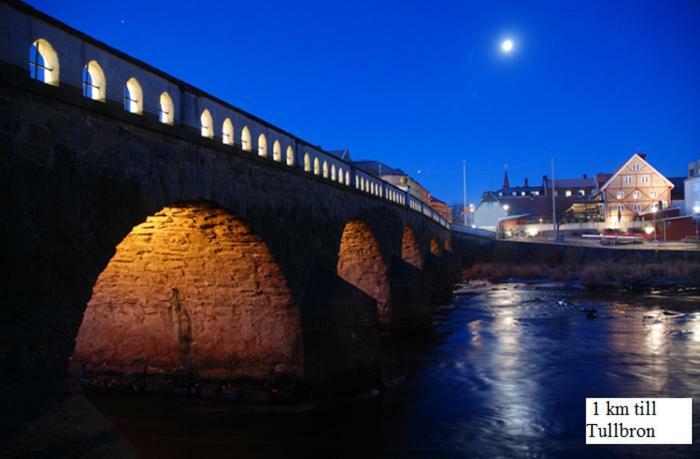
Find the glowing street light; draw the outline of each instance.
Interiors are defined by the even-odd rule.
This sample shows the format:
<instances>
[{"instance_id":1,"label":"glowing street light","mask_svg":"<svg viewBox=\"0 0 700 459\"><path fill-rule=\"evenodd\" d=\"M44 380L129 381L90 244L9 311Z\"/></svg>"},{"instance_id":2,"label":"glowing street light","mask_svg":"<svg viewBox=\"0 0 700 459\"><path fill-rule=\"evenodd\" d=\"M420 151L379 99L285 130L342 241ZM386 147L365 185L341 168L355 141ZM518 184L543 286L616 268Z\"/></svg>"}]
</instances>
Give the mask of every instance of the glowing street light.
<instances>
[{"instance_id":1,"label":"glowing street light","mask_svg":"<svg viewBox=\"0 0 700 459\"><path fill-rule=\"evenodd\" d=\"M509 209L510 208L508 204L504 204L503 207L503 208L507 213Z\"/></svg>"}]
</instances>

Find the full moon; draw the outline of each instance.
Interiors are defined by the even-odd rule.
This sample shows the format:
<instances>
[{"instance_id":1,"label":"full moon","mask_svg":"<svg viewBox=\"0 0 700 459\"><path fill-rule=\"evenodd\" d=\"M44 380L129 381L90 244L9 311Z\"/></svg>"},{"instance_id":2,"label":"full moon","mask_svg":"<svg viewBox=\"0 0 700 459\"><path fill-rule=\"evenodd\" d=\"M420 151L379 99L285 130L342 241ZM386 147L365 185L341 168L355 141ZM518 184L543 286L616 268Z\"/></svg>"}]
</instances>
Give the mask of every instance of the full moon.
<instances>
[{"instance_id":1,"label":"full moon","mask_svg":"<svg viewBox=\"0 0 700 459\"><path fill-rule=\"evenodd\" d=\"M501 44L501 50L505 53L510 53L515 45L511 39L505 39Z\"/></svg>"}]
</instances>

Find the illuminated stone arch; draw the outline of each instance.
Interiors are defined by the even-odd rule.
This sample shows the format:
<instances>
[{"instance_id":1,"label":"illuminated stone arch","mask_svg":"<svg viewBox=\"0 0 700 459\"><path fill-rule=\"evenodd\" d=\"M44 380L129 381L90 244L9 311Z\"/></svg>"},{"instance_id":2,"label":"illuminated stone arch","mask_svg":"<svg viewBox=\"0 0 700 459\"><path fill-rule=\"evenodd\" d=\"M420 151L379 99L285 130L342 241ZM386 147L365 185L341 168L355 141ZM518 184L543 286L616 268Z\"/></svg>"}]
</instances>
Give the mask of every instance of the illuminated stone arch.
<instances>
[{"instance_id":1,"label":"illuminated stone arch","mask_svg":"<svg viewBox=\"0 0 700 459\"><path fill-rule=\"evenodd\" d=\"M436 236L432 236L430 243L430 253L433 255L438 256L441 254L440 249L440 245Z\"/></svg>"},{"instance_id":2,"label":"illuminated stone arch","mask_svg":"<svg viewBox=\"0 0 700 459\"><path fill-rule=\"evenodd\" d=\"M378 318L381 324L387 324L391 321L390 288L388 269L381 252L379 243L373 232L366 223L360 220L351 220L345 225L342 235L338 254L337 271L338 276L359 289L376 301Z\"/></svg>"},{"instance_id":3,"label":"illuminated stone arch","mask_svg":"<svg viewBox=\"0 0 700 459\"><path fill-rule=\"evenodd\" d=\"M332 181L336 181L337 179L337 172L335 164L331 164L330 173L330 178Z\"/></svg>"},{"instance_id":4,"label":"illuminated stone arch","mask_svg":"<svg viewBox=\"0 0 700 459\"><path fill-rule=\"evenodd\" d=\"M410 225L405 225L404 227L402 239L402 259L408 263L421 270L423 266L423 256L414 231Z\"/></svg>"},{"instance_id":5,"label":"illuminated stone arch","mask_svg":"<svg viewBox=\"0 0 700 459\"><path fill-rule=\"evenodd\" d=\"M328 178L329 176L329 170L328 163L325 159L323 162L323 176L324 178Z\"/></svg>"},{"instance_id":6,"label":"illuminated stone arch","mask_svg":"<svg viewBox=\"0 0 700 459\"><path fill-rule=\"evenodd\" d=\"M304 156L304 171L307 172L311 172L311 161L309 153L305 153Z\"/></svg>"},{"instance_id":7,"label":"illuminated stone arch","mask_svg":"<svg viewBox=\"0 0 700 459\"><path fill-rule=\"evenodd\" d=\"M88 373L131 373L180 374L205 379L246 378L265 379L282 372L293 377L303 377L300 313L282 271L263 240L249 229L243 220L216 206L205 204L167 206L132 229L116 248L116 252L98 278L79 329L72 366Z\"/></svg>"},{"instance_id":8,"label":"illuminated stone arch","mask_svg":"<svg viewBox=\"0 0 700 459\"><path fill-rule=\"evenodd\" d=\"M104 102L106 98L106 79L103 71L97 61L91 60L84 66L82 74L82 84L83 96L93 100Z\"/></svg>"},{"instance_id":9,"label":"illuminated stone arch","mask_svg":"<svg viewBox=\"0 0 700 459\"><path fill-rule=\"evenodd\" d=\"M227 117L222 124L222 142L226 145L234 145L234 127L232 121Z\"/></svg>"},{"instance_id":10,"label":"illuminated stone arch","mask_svg":"<svg viewBox=\"0 0 700 459\"><path fill-rule=\"evenodd\" d=\"M282 158L281 143L277 140L276 139L273 145L273 160L279 162L281 162Z\"/></svg>"},{"instance_id":11,"label":"illuminated stone arch","mask_svg":"<svg viewBox=\"0 0 700 459\"><path fill-rule=\"evenodd\" d=\"M60 81L60 64L57 52L49 42L43 38L39 38L32 43L29 54L29 64L30 78L34 79L53 86L58 86Z\"/></svg>"},{"instance_id":12,"label":"illuminated stone arch","mask_svg":"<svg viewBox=\"0 0 700 459\"><path fill-rule=\"evenodd\" d=\"M314 157L313 165L313 169L314 175L320 175L320 162L318 157Z\"/></svg>"},{"instance_id":13,"label":"illuminated stone arch","mask_svg":"<svg viewBox=\"0 0 700 459\"><path fill-rule=\"evenodd\" d=\"M173 125L174 123L174 105L171 96L165 91L160 94L159 100L159 121L164 124Z\"/></svg>"},{"instance_id":14,"label":"illuminated stone arch","mask_svg":"<svg viewBox=\"0 0 700 459\"><path fill-rule=\"evenodd\" d=\"M286 152L286 164L289 166L293 166L295 162L295 157L293 148L290 146L288 146Z\"/></svg>"},{"instance_id":15,"label":"illuminated stone arch","mask_svg":"<svg viewBox=\"0 0 700 459\"><path fill-rule=\"evenodd\" d=\"M268 156L268 152L267 141L266 137L264 134L260 134L258 138L258 155L262 157L266 157Z\"/></svg>"},{"instance_id":16,"label":"illuminated stone arch","mask_svg":"<svg viewBox=\"0 0 700 459\"><path fill-rule=\"evenodd\" d=\"M252 151L252 143L251 134L249 128L246 126L244 126L241 133L241 145L243 150L246 151Z\"/></svg>"},{"instance_id":17,"label":"illuminated stone arch","mask_svg":"<svg viewBox=\"0 0 700 459\"><path fill-rule=\"evenodd\" d=\"M141 115L143 112L143 92L140 84L135 77L131 77L126 81L124 88L124 109L128 112Z\"/></svg>"}]
</instances>

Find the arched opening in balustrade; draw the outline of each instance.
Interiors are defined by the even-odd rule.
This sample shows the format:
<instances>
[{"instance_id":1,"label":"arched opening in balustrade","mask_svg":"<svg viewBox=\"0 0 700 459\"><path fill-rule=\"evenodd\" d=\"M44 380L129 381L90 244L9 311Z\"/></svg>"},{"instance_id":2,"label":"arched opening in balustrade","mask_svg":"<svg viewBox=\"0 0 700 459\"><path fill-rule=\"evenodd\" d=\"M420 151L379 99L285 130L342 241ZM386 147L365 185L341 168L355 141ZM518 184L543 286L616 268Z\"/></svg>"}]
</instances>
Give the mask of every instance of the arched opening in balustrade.
<instances>
[{"instance_id":1,"label":"arched opening in balustrade","mask_svg":"<svg viewBox=\"0 0 700 459\"><path fill-rule=\"evenodd\" d=\"M252 151L252 143L251 134L249 128L245 125L242 130L241 137L241 145L243 150L246 151Z\"/></svg>"},{"instance_id":2,"label":"arched opening in balustrade","mask_svg":"<svg viewBox=\"0 0 700 459\"><path fill-rule=\"evenodd\" d=\"M29 66L30 78L34 79L53 86L59 86L60 65L58 55L50 43L44 39L41 38L34 41L30 47L29 56Z\"/></svg>"},{"instance_id":3,"label":"arched opening in balustrade","mask_svg":"<svg viewBox=\"0 0 700 459\"><path fill-rule=\"evenodd\" d=\"M338 256L337 271L338 276L359 289L376 301L378 316L380 323L387 324L391 321L390 288L387 266L381 254L379 243L371 229L362 220L351 220L346 224L342 234Z\"/></svg>"},{"instance_id":4,"label":"arched opening in balustrade","mask_svg":"<svg viewBox=\"0 0 700 459\"><path fill-rule=\"evenodd\" d=\"M288 146L286 152L286 164L289 166L293 166L295 162L295 157L293 148L290 146Z\"/></svg>"},{"instance_id":5,"label":"arched opening in balustrade","mask_svg":"<svg viewBox=\"0 0 700 459\"><path fill-rule=\"evenodd\" d=\"M430 244L430 251L432 255L439 256L441 252L440 251L440 246L437 237L433 236L431 239Z\"/></svg>"},{"instance_id":6,"label":"arched opening in balustrade","mask_svg":"<svg viewBox=\"0 0 700 459\"><path fill-rule=\"evenodd\" d=\"M351 178L350 171L347 171L345 177L345 184L346 186L350 186L351 182Z\"/></svg>"},{"instance_id":7,"label":"arched opening in balustrade","mask_svg":"<svg viewBox=\"0 0 700 459\"><path fill-rule=\"evenodd\" d=\"M276 139L273 145L273 160L277 162L281 162L282 158L281 143L277 140Z\"/></svg>"},{"instance_id":8,"label":"arched opening in balustrade","mask_svg":"<svg viewBox=\"0 0 700 459\"><path fill-rule=\"evenodd\" d=\"M260 134L258 138L258 155L262 157L266 157L268 156L268 152L267 141L266 137L264 134Z\"/></svg>"},{"instance_id":9,"label":"arched opening in balustrade","mask_svg":"<svg viewBox=\"0 0 700 459\"><path fill-rule=\"evenodd\" d=\"M143 94L141 86L137 79L135 77L131 77L126 83L124 87L124 109L130 113L142 115L143 111Z\"/></svg>"},{"instance_id":10,"label":"arched opening in balustrade","mask_svg":"<svg viewBox=\"0 0 700 459\"><path fill-rule=\"evenodd\" d=\"M98 278L82 319L71 364L71 371L84 377L102 374L159 375L219 380L245 378L266 380L273 376L303 377L302 335L300 313L280 267L263 240L249 228L241 218L213 205L197 204L166 207L133 228L117 247L114 255Z\"/></svg>"},{"instance_id":11,"label":"arched opening in balustrade","mask_svg":"<svg viewBox=\"0 0 700 459\"><path fill-rule=\"evenodd\" d=\"M232 121L227 117L222 124L222 142L226 145L230 146L234 145L234 127Z\"/></svg>"},{"instance_id":12,"label":"arched opening in balustrade","mask_svg":"<svg viewBox=\"0 0 700 459\"><path fill-rule=\"evenodd\" d=\"M313 163L314 175L320 175L320 162L318 157L315 157Z\"/></svg>"},{"instance_id":13,"label":"arched opening in balustrade","mask_svg":"<svg viewBox=\"0 0 700 459\"><path fill-rule=\"evenodd\" d=\"M327 161L324 160L323 163L323 176L324 178L328 178L329 174L329 170Z\"/></svg>"},{"instance_id":14,"label":"arched opening in balustrade","mask_svg":"<svg viewBox=\"0 0 700 459\"><path fill-rule=\"evenodd\" d=\"M208 109L204 109L201 114L200 117L201 136L207 138L213 138L214 136L213 119L211 114Z\"/></svg>"},{"instance_id":15,"label":"arched opening in balustrade","mask_svg":"<svg viewBox=\"0 0 700 459\"><path fill-rule=\"evenodd\" d=\"M336 172L336 167L333 163L331 166L330 172L331 171L330 175L330 179L333 181L337 181L336 176L337 170Z\"/></svg>"},{"instance_id":16,"label":"arched opening in balustrade","mask_svg":"<svg viewBox=\"0 0 700 459\"><path fill-rule=\"evenodd\" d=\"M84 67L82 73L82 86L83 96L90 99L104 102L106 97L106 81L104 73L97 61L91 59Z\"/></svg>"},{"instance_id":17,"label":"arched opening in balustrade","mask_svg":"<svg viewBox=\"0 0 700 459\"><path fill-rule=\"evenodd\" d=\"M415 232L411 226L405 225L404 227L402 241L402 259L408 263L421 270L423 266L423 258L421 250L416 238Z\"/></svg>"},{"instance_id":18,"label":"arched opening in balustrade","mask_svg":"<svg viewBox=\"0 0 700 459\"><path fill-rule=\"evenodd\" d=\"M174 123L174 105L171 97L167 92L163 92L160 96L159 101L159 121L164 124L173 125Z\"/></svg>"},{"instance_id":19,"label":"arched opening in balustrade","mask_svg":"<svg viewBox=\"0 0 700 459\"><path fill-rule=\"evenodd\" d=\"M338 170L338 182L341 184L343 184L344 180L344 172L342 167L339 167Z\"/></svg>"},{"instance_id":20,"label":"arched opening in balustrade","mask_svg":"<svg viewBox=\"0 0 700 459\"><path fill-rule=\"evenodd\" d=\"M310 172L311 170L311 161L309 153L305 153L304 156L304 171L306 172Z\"/></svg>"}]
</instances>

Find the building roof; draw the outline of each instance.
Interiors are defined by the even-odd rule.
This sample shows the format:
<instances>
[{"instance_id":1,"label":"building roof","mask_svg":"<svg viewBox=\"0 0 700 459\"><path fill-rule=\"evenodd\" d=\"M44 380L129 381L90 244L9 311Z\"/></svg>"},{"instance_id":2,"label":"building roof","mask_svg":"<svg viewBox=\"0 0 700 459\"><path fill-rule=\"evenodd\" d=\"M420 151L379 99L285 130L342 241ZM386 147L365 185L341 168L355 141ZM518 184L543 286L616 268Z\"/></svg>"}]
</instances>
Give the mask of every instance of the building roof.
<instances>
[{"instance_id":1,"label":"building roof","mask_svg":"<svg viewBox=\"0 0 700 459\"><path fill-rule=\"evenodd\" d=\"M599 188L603 191L611 182L632 160L636 158L644 162L650 169L661 177L672 187L675 185L670 181L662 174L655 169L646 159L646 154L640 153L634 153L627 161L618 168L604 184L604 185Z\"/></svg>"},{"instance_id":2,"label":"building roof","mask_svg":"<svg viewBox=\"0 0 700 459\"><path fill-rule=\"evenodd\" d=\"M346 161L351 162L350 152L349 149L344 149L340 150L329 150L328 153L342 160Z\"/></svg>"},{"instance_id":3,"label":"building roof","mask_svg":"<svg viewBox=\"0 0 700 459\"><path fill-rule=\"evenodd\" d=\"M566 178L556 179L553 181L556 188L592 188L596 187L596 180L591 177L582 177L580 178ZM551 187L552 180L548 179L546 182L548 187Z\"/></svg>"},{"instance_id":4,"label":"building roof","mask_svg":"<svg viewBox=\"0 0 700 459\"><path fill-rule=\"evenodd\" d=\"M368 160L364 161L353 161L353 165L364 171L376 176L388 175L407 176L409 175L400 169L393 168L379 161L373 160Z\"/></svg>"}]
</instances>

